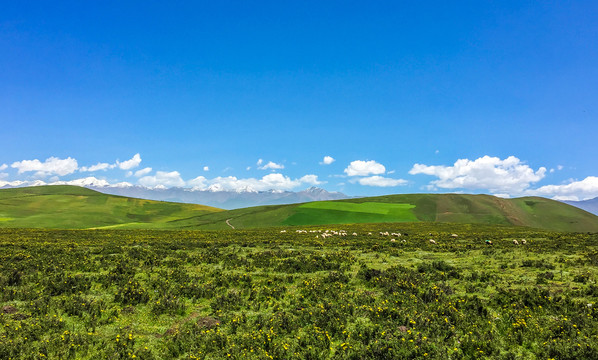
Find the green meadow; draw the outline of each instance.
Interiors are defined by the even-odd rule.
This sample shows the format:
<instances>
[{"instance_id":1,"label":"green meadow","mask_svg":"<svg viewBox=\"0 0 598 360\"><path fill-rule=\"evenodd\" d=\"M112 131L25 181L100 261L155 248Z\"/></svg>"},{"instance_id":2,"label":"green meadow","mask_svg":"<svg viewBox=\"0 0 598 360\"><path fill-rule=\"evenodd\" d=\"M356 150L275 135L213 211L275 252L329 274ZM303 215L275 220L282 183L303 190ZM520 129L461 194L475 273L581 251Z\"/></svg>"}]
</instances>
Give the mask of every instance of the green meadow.
<instances>
[{"instance_id":1,"label":"green meadow","mask_svg":"<svg viewBox=\"0 0 598 360\"><path fill-rule=\"evenodd\" d=\"M389 222L419 221L411 210L416 205L406 204L402 204L371 202L358 203L326 201L302 204L294 208L294 213L285 220L282 224L289 225L335 224L364 223Z\"/></svg>"},{"instance_id":2,"label":"green meadow","mask_svg":"<svg viewBox=\"0 0 598 360\"><path fill-rule=\"evenodd\" d=\"M0 359L435 359L598 359L598 234L555 232L511 226L403 222L391 223L206 231L0 229ZM379 232L394 232L402 235L384 236ZM323 238L326 231L339 233Z\"/></svg>"},{"instance_id":3,"label":"green meadow","mask_svg":"<svg viewBox=\"0 0 598 360\"><path fill-rule=\"evenodd\" d=\"M8 189L0 190L0 227L39 228L66 228L70 229L93 228L167 228L176 224L179 220L221 210L201 205L162 202L103 194L89 189L72 186L51 186Z\"/></svg>"},{"instance_id":4,"label":"green meadow","mask_svg":"<svg viewBox=\"0 0 598 360\"><path fill-rule=\"evenodd\" d=\"M220 230L230 228L226 221L237 229L273 227L277 226L406 222L437 222L523 226L556 231L598 231L598 217L575 207L557 201L536 197L504 199L486 195L442 194L408 194L283 205L262 206L230 210L224 210L201 205L146 200L109 195L83 188L71 186L42 186L0 190L0 227L81 229L92 228L135 229L187 229Z\"/></svg>"}]
</instances>

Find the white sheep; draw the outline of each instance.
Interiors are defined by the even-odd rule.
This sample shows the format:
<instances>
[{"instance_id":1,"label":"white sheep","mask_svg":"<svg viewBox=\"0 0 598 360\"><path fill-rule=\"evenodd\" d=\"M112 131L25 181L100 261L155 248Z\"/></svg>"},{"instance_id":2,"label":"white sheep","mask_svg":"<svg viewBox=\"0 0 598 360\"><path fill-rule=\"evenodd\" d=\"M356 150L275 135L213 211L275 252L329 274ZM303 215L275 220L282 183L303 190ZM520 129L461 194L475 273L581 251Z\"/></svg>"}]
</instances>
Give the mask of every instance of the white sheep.
<instances>
[{"instance_id":1,"label":"white sheep","mask_svg":"<svg viewBox=\"0 0 598 360\"><path fill-rule=\"evenodd\" d=\"M436 241L432 239L429 239L429 242L432 244L436 244Z\"/></svg>"},{"instance_id":2,"label":"white sheep","mask_svg":"<svg viewBox=\"0 0 598 360\"><path fill-rule=\"evenodd\" d=\"M513 241L514 246L515 245L519 245L519 243L515 238Z\"/></svg>"}]
</instances>

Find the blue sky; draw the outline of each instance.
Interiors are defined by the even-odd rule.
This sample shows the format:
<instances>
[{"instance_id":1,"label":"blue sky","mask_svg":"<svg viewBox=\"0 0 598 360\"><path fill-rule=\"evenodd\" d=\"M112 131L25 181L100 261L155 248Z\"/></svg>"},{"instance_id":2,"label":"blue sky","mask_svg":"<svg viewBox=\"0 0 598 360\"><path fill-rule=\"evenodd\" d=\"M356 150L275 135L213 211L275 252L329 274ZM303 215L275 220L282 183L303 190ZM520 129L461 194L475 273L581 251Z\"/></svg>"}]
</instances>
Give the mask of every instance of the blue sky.
<instances>
[{"instance_id":1,"label":"blue sky","mask_svg":"<svg viewBox=\"0 0 598 360\"><path fill-rule=\"evenodd\" d=\"M554 198L584 199L598 196L598 40L598 4L594 1L557 2L521 1L396 2L392 1L311 1L125 2L37 1L26 3L4 1L0 7L0 185L88 181L156 186L225 189L241 188L299 190L313 185L351 195L427 192L489 193L505 196L538 195Z\"/></svg>"}]
</instances>

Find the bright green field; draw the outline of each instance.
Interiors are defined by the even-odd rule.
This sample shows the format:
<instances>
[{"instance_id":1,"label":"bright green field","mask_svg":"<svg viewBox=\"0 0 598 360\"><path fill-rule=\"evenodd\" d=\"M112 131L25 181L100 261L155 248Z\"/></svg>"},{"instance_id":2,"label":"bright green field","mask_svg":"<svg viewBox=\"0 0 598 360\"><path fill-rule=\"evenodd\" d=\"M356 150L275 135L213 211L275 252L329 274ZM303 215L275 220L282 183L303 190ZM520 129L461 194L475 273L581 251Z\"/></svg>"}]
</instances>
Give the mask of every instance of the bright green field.
<instances>
[{"instance_id":1,"label":"bright green field","mask_svg":"<svg viewBox=\"0 0 598 360\"><path fill-rule=\"evenodd\" d=\"M315 223L324 224L370 223L383 222L416 222L418 220L411 210L416 206L409 204L399 204L372 202L357 203L325 201L308 203L295 207L295 212L284 221L284 225L310 225Z\"/></svg>"}]
</instances>

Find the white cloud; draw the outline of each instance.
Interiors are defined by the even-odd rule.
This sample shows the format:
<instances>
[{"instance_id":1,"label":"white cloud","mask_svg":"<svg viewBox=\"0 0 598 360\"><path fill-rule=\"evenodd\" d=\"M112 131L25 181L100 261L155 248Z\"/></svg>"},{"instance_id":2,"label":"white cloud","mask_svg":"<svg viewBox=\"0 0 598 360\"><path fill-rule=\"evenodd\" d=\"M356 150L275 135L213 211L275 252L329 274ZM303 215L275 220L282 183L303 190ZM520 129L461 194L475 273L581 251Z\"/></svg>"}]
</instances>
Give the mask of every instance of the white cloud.
<instances>
[{"instance_id":1,"label":"white cloud","mask_svg":"<svg viewBox=\"0 0 598 360\"><path fill-rule=\"evenodd\" d=\"M546 172L546 168L542 167L535 171L515 157L511 156L503 160L497 157L484 156L475 160L464 159L460 159L455 162L453 166L429 166L421 164L415 164L409 172L410 175L423 174L434 176L439 180L432 181L431 185L439 188L452 189L460 188L465 189L487 189L495 193L521 194L525 190L529 188L530 184L537 182L544 178Z\"/></svg>"},{"instance_id":2,"label":"white cloud","mask_svg":"<svg viewBox=\"0 0 598 360\"><path fill-rule=\"evenodd\" d=\"M525 192L526 195L531 195L549 197L559 200L586 200L598 197L598 177L594 176L590 176L580 181L572 181L568 184L556 185L546 185L535 189L531 189Z\"/></svg>"},{"instance_id":3,"label":"white cloud","mask_svg":"<svg viewBox=\"0 0 598 360\"><path fill-rule=\"evenodd\" d=\"M330 156L324 156L323 160L319 163L322 165L327 165L331 164L336 160L332 157Z\"/></svg>"},{"instance_id":4,"label":"white cloud","mask_svg":"<svg viewBox=\"0 0 598 360\"><path fill-rule=\"evenodd\" d=\"M131 159L121 162L117 161L116 163L119 168L123 170L129 170L136 167L140 164L142 160L139 153L137 153Z\"/></svg>"},{"instance_id":5,"label":"white cloud","mask_svg":"<svg viewBox=\"0 0 598 360\"><path fill-rule=\"evenodd\" d=\"M209 186L208 181L204 176L199 176L191 180L187 181L187 186L191 186L193 190L203 190L207 188Z\"/></svg>"},{"instance_id":6,"label":"white cloud","mask_svg":"<svg viewBox=\"0 0 598 360\"><path fill-rule=\"evenodd\" d=\"M5 187L15 187L34 186L38 186L47 185L47 183L41 180L29 181L23 181L17 180L12 182L4 181L0 181L0 188Z\"/></svg>"},{"instance_id":7,"label":"white cloud","mask_svg":"<svg viewBox=\"0 0 598 360\"><path fill-rule=\"evenodd\" d=\"M360 178L356 180L359 184L367 186L386 187L392 187L406 185L408 180L400 179L393 179L376 175L374 176Z\"/></svg>"},{"instance_id":8,"label":"white cloud","mask_svg":"<svg viewBox=\"0 0 598 360\"><path fill-rule=\"evenodd\" d=\"M3 164L1 165L0 166L0 171L4 170L8 168L8 165L7 164Z\"/></svg>"},{"instance_id":9,"label":"white cloud","mask_svg":"<svg viewBox=\"0 0 598 360\"><path fill-rule=\"evenodd\" d=\"M203 171L207 171L205 172L209 171L209 167L208 166L204 166L203 169Z\"/></svg>"},{"instance_id":10,"label":"white cloud","mask_svg":"<svg viewBox=\"0 0 598 360\"><path fill-rule=\"evenodd\" d=\"M321 184L316 175L309 174L297 179L293 179L279 173L274 173L263 176L261 179L251 178L238 178L233 176L221 177L210 179L200 176L187 182L187 185L196 190L229 191L256 191L279 190L290 190L305 184L312 185L316 185Z\"/></svg>"},{"instance_id":11,"label":"white cloud","mask_svg":"<svg viewBox=\"0 0 598 360\"><path fill-rule=\"evenodd\" d=\"M300 182L312 185L319 185L323 183L319 181L317 175L305 175L299 179Z\"/></svg>"},{"instance_id":12,"label":"white cloud","mask_svg":"<svg viewBox=\"0 0 598 360\"><path fill-rule=\"evenodd\" d=\"M117 165L105 163L99 163L94 165L87 167L84 166L79 169L80 172L90 172L101 171L99 170L105 171L109 169L112 169Z\"/></svg>"},{"instance_id":13,"label":"white cloud","mask_svg":"<svg viewBox=\"0 0 598 360\"><path fill-rule=\"evenodd\" d=\"M143 169L141 169L139 170L134 173L135 177L141 177L148 174L152 171L152 169L151 167L147 167Z\"/></svg>"},{"instance_id":14,"label":"white cloud","mask_svg":"<svg viewBox=\"0 0 598 360\"><path fill-rule=\"evenodd\" d=\"M284 165L275 163L271 161L268 162L268 163L262 166L259 166L258 169L263 170L271 169L274 170L280 169L284 169ZM258 166L259 164L261 162L258 162Z\"/></svg>"},{"instance_id":15,"label":"white cloud","mask_svg":"<svg viewBox=\"0 0 598 360\"><path fill-rule=\"evenodd\" d=\"M84 178L66 181L55 181L50 183L49 185L70 185L86 187L86 186L101 187L106 187L111 185L108 181L102 179L98 179L94 177L88 177Z\"/></svg>"},{"instance_id":16,"label":"white cloud","mask_svg":"<svg viewBox=\"0 0 598 360\"><path fill-rule=\"evenodd\" d=\"M372 174L376 175L380 174L384 174L386 170L383 165L373 160L367 161L357 160L350 163L350 165L343 171L349 176L367 176Z\"/></svg>"},{"instance_id":17,"label":"white cloud","mask_svg":"<svg viewBox=\"0 0 598 360\"><path fill-rule=\"evenodd\" d=\"M181 177L178 171L167 172L161 171L157 171L155 176L146 176L139 179L139 183L144 186L152 188L169 187L184 187L186 183Z\"/></svg>"},{"instance_id":18,"label":"white cloud","mask_svg":"<svg viewBox=\"0 0 598 360\"><path fill-rule=\"evenodd\" d=\"M260 160L259 158L256 164L259 166L263 163L263 159L260 158Z\"/></svg>"},{"instance_id":19,"label":"white cloud","mask_svg":"<svg viewBox=\"0 0 598 360\"><path fill-rule=\"evenodd\" d=\"M0 173L0 179L4 179L8 177L10 175L7 173Z\"/></svg>"},{"instance_id":20,"label":"white cloud","mask_svg":"<svg viewBox=\"0 0 598 360\"><path fill-rule=\"evenodd\" d=\"M30 160L25 160L13 163L10 167L18 169L18 173L21 174L25 172L30 172L35 171L37 177L43 177L51 175L57 175L62 176L70 174L74 172L79 168L76 160L69 157L65 159L62 159L54 157L50 157L42 163L38 159Z\"/></svg>"}]
</instances>

